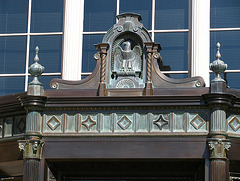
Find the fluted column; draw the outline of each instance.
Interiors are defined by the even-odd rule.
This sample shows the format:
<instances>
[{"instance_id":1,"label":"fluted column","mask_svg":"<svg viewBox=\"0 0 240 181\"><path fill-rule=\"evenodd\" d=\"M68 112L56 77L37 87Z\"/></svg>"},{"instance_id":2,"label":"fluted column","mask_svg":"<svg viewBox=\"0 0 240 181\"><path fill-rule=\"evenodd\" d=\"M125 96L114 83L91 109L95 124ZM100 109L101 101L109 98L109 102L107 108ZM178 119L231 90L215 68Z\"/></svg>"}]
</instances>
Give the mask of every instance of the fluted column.
<instances>
[{"instance_id":1,"label":"fluted column","mask_svg":"<svg viewBox=\"0 0 240 181\"><path fill-rule=\"evenodd\" d=\"M40 168L40 160L42 155L42 151L44 143L41 139L41 127L42 123L41 112L45 106L46 98L47 97L43 96L44 92L43 85L39 82L38 77L44 72L44 67L38 63L39 59L38 54L39 49L40 48L36 47L36 54L34 60L36 62L29 67L29 72L33 77L33 81L29 83L28 88L27 95L23 95L18 97L21 104L27 112L26 119L26 127L25 140L19 140L19 147L23 152L24 166L23 181L38 181L40 178L39 172Z\"/></svg>"},{"instance_id":2,"label":"fluted column","mask_svg":"<svg viewBox=\"0 0 240 181\"><path fill-rule=\"evenodd\" d=\"M227 66L222 60L220 60L221 56L220 51L220 43L217 43L217 47L216 60L210 64L210 68L217 76L211 81L210 93L202 96L206 104L210 107L211 111L211 116L209 133L209 137L207 141L208 146L210 155L209 154L210 164L210 181L227 181L229 180L228 176L229 170L228 171L229 166L227 160L227 150L228 152L232 144L228 138L227 131L227 122L226 113L229 107L230 107L234 104L236 97L232 95L226 93L226 82L221 78L221 74L226 70Z\"/></svg>"}]
</instances>

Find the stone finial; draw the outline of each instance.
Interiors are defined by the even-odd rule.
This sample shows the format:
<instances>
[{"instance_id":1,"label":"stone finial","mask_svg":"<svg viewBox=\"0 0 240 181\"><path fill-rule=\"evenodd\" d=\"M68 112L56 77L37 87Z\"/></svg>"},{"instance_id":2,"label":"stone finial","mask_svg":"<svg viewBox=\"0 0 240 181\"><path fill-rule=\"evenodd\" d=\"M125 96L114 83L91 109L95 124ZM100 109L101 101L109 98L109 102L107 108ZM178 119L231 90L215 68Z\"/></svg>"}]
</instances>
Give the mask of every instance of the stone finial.
<instances>
[{"instance_id":1,"label":"stone finial","mask_svg":"<svg viewBox=\"0 0 240 181\"><path fill-rule=\"evenodd\" d=\"M43 72L45 68L43 67L45 66L43 66L38 63L39 62L38 51L39 53L39 48L40 47L36 46L35 51L35 55L34 59L35 63L34 63L30 66L28 70L29 70L29 72L33 77L33 81L28 84L31 85L43 85L39 82L38 78Z\"/></svg>"},{"instance_id":2,"label":"stone finial","mask_svg":"<svg viewBox=\"0 0 240 181\"><path fill-rule=\"evenodd\" d=\"M224 73L224 72L227 68L227 64L225 64L221 59L220 61L221 56L220 51L220 45L219 41L216 45L217 49L216 58L217 59L210 64L210 68L216 75L215 79L211 81L225 81L221 78L221 74Z\"/></svg>"}]
</instances>

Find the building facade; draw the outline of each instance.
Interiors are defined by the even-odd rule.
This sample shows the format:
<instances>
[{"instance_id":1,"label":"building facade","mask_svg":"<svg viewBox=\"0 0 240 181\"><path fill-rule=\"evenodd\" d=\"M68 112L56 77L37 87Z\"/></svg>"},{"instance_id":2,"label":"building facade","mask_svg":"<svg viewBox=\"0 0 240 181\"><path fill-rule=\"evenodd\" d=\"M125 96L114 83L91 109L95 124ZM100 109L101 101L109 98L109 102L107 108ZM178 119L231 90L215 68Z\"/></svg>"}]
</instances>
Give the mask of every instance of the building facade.
<instances>
[{"instance_id":1,"label":"building facade","mask_svg":"<svg viewBox=\"0 0 240 181\"><path fill-rule=\"evenodd\" d=\"M1 146L0 151L2 155L0 166L2 180L120 180L239 180L239 149L239 94L237 82L235 77L239 71L237 62L240 2L232 0L227 2L211 0L198 1L193 0L171 1L158 0L128 1L121 0L85 1L74 0L50 1L24 0L26 1L1 1L2 27L0 34L3 67L0 75L2 80L1 113L0 125L1 131ZM217 41L222 42L221 54L220 45ZM224 61L220 61L222 52ZM48 90L49 82L52 89ZM35 48L36 43L40 48Z\"/></svg>"}]
</instances>

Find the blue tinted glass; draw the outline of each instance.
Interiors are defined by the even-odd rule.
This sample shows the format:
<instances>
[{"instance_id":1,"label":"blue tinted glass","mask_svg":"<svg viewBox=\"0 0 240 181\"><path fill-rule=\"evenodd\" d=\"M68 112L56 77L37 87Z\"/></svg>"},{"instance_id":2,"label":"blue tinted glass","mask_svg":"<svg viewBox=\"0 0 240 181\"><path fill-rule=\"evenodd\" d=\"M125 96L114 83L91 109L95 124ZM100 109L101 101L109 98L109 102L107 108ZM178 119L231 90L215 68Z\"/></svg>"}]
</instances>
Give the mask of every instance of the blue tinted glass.
<instances>
[{"instance_id":1,"label":"blue tinted glass","mask_svg":"<svg viewBox=\"0 0 240 181\"><path fill-rule=\"evenodd\" d=\"M156 33L155 36L155 42L157 42L161 44L162 48L161 52L160 52L163 59L163 64L166 66L170 66L172 71L183 70L187 70L188 68L188 33L186 32L182 32L180 33Z\"/></svg>"},{"instance_id":2,"label":"blue tinted glass","mask_svg":"<svg viewBox=\"0 0 240 181\"><path fill-rule=\"evenodd\" d=\"M152 0L120 0L120 13L128 12L132 12L135 13L140 14L143 20L141 22L148 30L152 29Z\"/></svg>"},{"instance_id":3,"label":"blue tinted glass","mask_svg":"<svg viewBox=\"0 0 240 181\"><path fill-rule=\"evenodd\" d=\"M166 29L188 29L188 19L189 11L188 13L189 7L188 2L190 1L188 0L156 0L155 21L155 29L159 30Z\"/></svg>"},{"instance_id":4,"label":"blue tinted glass","mask_svg":"<svg viewBox=\"0 0 240 181\"><path fill-rule=\"evenodd\" d=\"M0 33L22 33L27 32L27 28L28 10L28 0L0 0Z\"/></svg>"},{"instance_id":5,"label":"blue tinted glass","mask_svg":"<svg viewBox=\"0 0 240 181\"><path fill-rule=\"evenodd\" d=\"M61 68L62 48L62 36L60 35L50 35L48 36L32 36L30 42L30 61L29 59L30 65L33 63L34 63L35 49L36 46L38 46L40 50L39 51L39 59L40 59L39 63L45 67L45 71L43 72L48 73L61 72Z\"/></svg>"},{"instance_id":6,"label":"blue tinted glass","mask_svg":"<svg viewBox=\"0 0 240 181\"><path fill-rule=\"evenodd\" d=\"M4 95L16 93L20 92L24 92L24 86L25 88L24 84L25 83L24 81L24 77L0 77L0 95Z\"/></svg>"},{"instance_id":7,"label":"blue tinted glass","mask_svg":"<svg viewBox=\"0 0 240 181\"><path fill-rule=\"evenodd\" d=\"M51 89L50 85L50 81L55 78L61 78L61 76L43 76L43 75L39 77L39 81L43 84L44 89ZM29 77L28 82L30 82L34 79L32 77Z\"/></svg>"},{"instance_id":8,"label":"blue tinted glass","mask_svg":"<svg viewBox=\"0 0 240 181\"><path fill-rule=\"evenodd\" d=\"M188 78L188 74L170 74L169 77L175 79L181 79Z\"/></svg>"},{"instance_id":9,"label":"blue tinted glass","mask_svg":"<svg viewBox=\"0 0 240 181\"><path fill-rule=\"evenodd\" d=\"M63 22L63 0L32 0L31 28L31 32L62 32Z\"/></svg>"},{"instance_id":10,"label":"blue tinted glass","mask_svg":"<svg viewBox=\"0 0 240 181\"><path fill-rule=\"evenodd\" d=\"M115 24L116 20L116 0L86 0L84 3L84 31L106 31Z\"/></svg>"},{"instance_id":11,"label":"blue tinted glass","mask_svg":"<svg viewBox=\"0 0 240 181\"><path fill-rule=\"evenodd\" d=\"M226 72L225 77L227 81L227 86L229 86L231 88L236 89L240 89L240 85L239 81L240 77L240 73L227 73ZM222 77L224 77L223 74Z\"/></svg>"},{"instance_id":12,"label":"blue tinted glass","mask_svg":"<svg viewBox=\"0 0 240 181\"><path fill-rule=\"evenodd\" d=\"M96 62L93 56L97 52L94 46L94 44L97 44L102 42L102 39L104 35L84 35L83 38L83 46L82 63L82 72L91 72L95 69L96 63Z\"/></svg>"},{"instance_id":13,"label":"blue tinted glass","mask_svg":"<svg viewBox=\"0 0 240 181\"><path fill-rule=\"evenodd\" d=\"M219 31L215 32L211 32L211 36L210 59L211 62L215 60L216 51L216 43L220 41L221 45L220 51L222 56L222 60L227 64L228 64L228 69L240 69L240 65L239 61L240 55L240 31Z\"/></svg>"},{"instance_id":14,"label":"blue tinted glass","mask_svg":"<svg viewBox=\"0 0 240 181\"><path fill-rule=\"evenodd\" d=\"M236 27L240 27L240 1L238 0L211 0L211 11L210 9L211 16L211 20L210 18L211 24L211 28L225 28Z\"/></svg>"},{"instance_id":15,"label":"blue tinted glass","mask_svg":"<svg viewBox=\"0 0 240 181\"><path fill-rule=\"evenodd\" d=\"M26 51L26 36L19 36L15 37L0 37L0 74L25 73Z\"/></svg>"}]
</instances>

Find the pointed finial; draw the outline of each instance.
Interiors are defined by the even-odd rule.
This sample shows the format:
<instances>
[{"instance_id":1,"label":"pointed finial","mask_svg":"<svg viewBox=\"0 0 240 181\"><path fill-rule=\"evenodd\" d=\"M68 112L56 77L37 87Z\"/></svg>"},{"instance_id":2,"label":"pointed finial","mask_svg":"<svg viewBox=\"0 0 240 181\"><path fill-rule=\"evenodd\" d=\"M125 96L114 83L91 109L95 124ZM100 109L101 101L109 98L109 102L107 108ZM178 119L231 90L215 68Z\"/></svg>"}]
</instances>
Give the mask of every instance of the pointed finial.
<instances>
[{"instance_id":1,"label":"pointed finial","mask_svg":"<svg viewBox=\"0 0 240 181\"><path fill-rule=\"evenodd\" d=\"M226 64L221 60L219 59L221 59L220 46L221 46L219 42L216 45L217 49L216 58L217 59L210 64L210 68L216 75L215 79L211 80L214 81L225 81L221 78L221 74L224 73L224 72L227 68L227 64Z\"/></svg>"},{"instance_id":2,"label":"pointed finial","mask_svg":"<svg viewBox=\"0 0 240 181\"><path fill-rule=\"evenodd\" d=\"M35 54L34 61L37 62L39 61L38 53L39 51L39 47L37 45L35 49Z\"/></svg>"},{"instance_id":3,"label":"pointed finial","mask_svg":"<svg viewBox=\"0 0 240 181\"><path fill-rule=\"evenodd\" d=\"M216 58L218 60L222 59L221 58L220 49L221 46L219 42L216 44L217 49Z\"/></svg>"},{"instance_id":4,"label":"pointed finial","mask_svg":"<svg viewBox=\"0 0 240 181\"><path fill-rule=\"evenodd\" d=\"M38 55L39 49L38 45L37 47L36 45L35 51L35 55L34 59L35 63L34 63L30 66L28 70L29 70L29 72L33 77L33 81L28 84L31 85L42 85L38 80L38 78L43 72L45 68L43 67L45 66L43 66L38 63L39 59Z\"/></svg>"}]
</instances>

